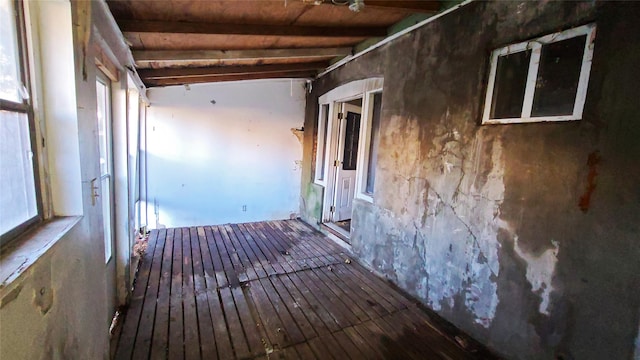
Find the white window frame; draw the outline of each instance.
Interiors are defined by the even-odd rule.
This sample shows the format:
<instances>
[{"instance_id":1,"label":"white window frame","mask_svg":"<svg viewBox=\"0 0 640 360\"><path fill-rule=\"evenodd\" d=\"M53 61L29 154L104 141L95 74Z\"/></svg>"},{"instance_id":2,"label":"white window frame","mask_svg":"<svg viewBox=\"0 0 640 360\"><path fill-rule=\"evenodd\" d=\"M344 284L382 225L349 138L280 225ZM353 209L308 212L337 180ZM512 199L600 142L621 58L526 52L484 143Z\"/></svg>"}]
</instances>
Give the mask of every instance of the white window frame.
<instances>
[{"instance_id":1,"label":"white window frame","mask_svg":"<svg viewBox=\"0 0 640 360\"><path fill-rule=\"evenodd\" d=\"M493 51L491 55L489 80L486 94L482 124L501 124L581 120L586 96L593 54L596 24L588 24L582 26L551 34L523 42L502 47ZM542 46L548 44L576 37L587 34L578 86L572 115L552 116L544 116L532 117L531 115ZM521 117L517 118L491 119L490 115L497 69L498 57L524 51L532 49L529 65Z\"/></svg>"},{"instance_id":2,"label":"white window frame","mask_svg":"<svg viewBox=\"0 0 640 360\"><path fill-rule=\"evenodd\" d=\"M363 121L361 121L360 130L360 139L361 139L358 151L357 167L360 171L357 172L357 179L355 193L355 198L373 203L373 194L367 193L366 188L370 152L371 132L373 115L374 95L377 94L382 94L383 89L381 87L366 92L363 99L362 116Z\"/></svg>"}]
</instances>

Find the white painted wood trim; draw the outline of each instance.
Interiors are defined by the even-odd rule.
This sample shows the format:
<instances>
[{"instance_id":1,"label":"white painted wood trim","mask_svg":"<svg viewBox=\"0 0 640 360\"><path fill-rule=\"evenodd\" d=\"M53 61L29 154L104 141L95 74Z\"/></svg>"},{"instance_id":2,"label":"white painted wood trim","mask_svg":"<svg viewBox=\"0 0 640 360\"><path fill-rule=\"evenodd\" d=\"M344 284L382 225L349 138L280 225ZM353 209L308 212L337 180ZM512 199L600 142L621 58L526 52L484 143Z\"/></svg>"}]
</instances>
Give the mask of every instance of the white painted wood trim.
<instances>
[{"instance_id":1,"label":"white painted wood trim","mask_svg":"<svg viewBox=\"0 0 640 360\"><path fill-rule=\"evenodd\" d=\"M370 152L371 136L373 113L373 98L375 94L382 93L382 88L367 91L363 99L362 118L360 132L361 145L358 150L357 179L355 194L355 198L363 200L373 204L373 195L366 193L366 185Z\"/></svg>"},{"instance_id":2,"label":"white painted wood trim","mask_svg":"<svg viewBox=\"0 0 640 360\"><path fill-rule=\"evenodd\" d=\"M538 43L531 43L531 51L532 49L529 65L529 70L527 76L524 98L521 115L521 118L530 118L532 109L536 85L540 59L541 51L542 46Z\"/></svg>"}]
</instances>

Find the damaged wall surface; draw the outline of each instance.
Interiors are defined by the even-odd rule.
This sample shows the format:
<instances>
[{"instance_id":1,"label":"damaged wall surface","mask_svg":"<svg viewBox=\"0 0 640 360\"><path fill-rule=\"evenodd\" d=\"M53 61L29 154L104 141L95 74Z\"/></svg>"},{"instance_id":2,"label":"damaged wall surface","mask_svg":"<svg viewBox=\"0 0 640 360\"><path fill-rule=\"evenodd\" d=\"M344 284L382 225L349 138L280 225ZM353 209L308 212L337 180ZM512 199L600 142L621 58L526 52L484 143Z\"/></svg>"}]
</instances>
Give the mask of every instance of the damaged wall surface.
<instances>
[{"instance_id":1,"label":"damaged wall surface","mask_svg":"<svg viewBox=\"0 0 640 360\"><path fill-rule=\"evenodd\" d=\"M306 113L301 213L306 221L316 226L321 216L323 188L313 183L319 96L349 81L384 76L380 139L373 204L354 199L351 239L354 251L362 261L422 301L428 307L507 358L530 359L631 359L638 356L637 343L640 313L640 107L636 89L640 79L640 4L593 2L473 2L332 71L314 83ZM592 22L598 26L584 115L581 121L490 126L480 124L492 49Z\"/></svg>"},{"instance_id":2,"label":"damaged wall surface","mask_svg":"<svg viewBox=\"0 0 640 360\"><path fill-rule=\"evenodd\" d=\"M191 85L188 89L182 86L150 89L149 94L151 105L148 109L146 156L148 169L148 193L147 202L150 227L171 227L218 224L296 218L299 204L302 146L297 135L303 125L305 100L303 80L262 80L236 83Z\"/></svg>"}]
</instances>

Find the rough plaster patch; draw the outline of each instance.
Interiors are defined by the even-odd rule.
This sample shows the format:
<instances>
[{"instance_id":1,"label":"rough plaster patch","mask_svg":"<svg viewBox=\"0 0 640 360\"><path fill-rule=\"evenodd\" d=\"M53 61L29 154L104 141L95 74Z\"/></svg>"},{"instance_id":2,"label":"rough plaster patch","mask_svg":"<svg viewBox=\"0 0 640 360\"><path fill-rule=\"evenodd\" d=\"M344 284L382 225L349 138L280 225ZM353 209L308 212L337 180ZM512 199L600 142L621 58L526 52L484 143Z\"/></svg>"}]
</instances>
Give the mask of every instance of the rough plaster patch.
<instances>
[{"instance_id":1,"label":"rough plaster patch","mask_svg":"<svg viewBox=\"0 0 640 360\"><path fill-rule=\"evenodd\" d=\"M558 259L559 245L558 241L552 239L551 243L553 247L548 249L538 256L531 255L523 250L520 245L518 236L508 222L501 219L496 219L500 226L508 232L513 239L514 243L514 249L517 255L525 261L527 265L526 274L527 281L531 284L533 293L538 293L542 300L539 306L539 313L549 315L549 308L550 295L553 290L552 283L553 276Z\"/></svg>"},{"instance_id":2,"label":"rough plaster patch","mask_svg":"<svg viewBox=\"0 0 640 360\"><path fill-rule=\"evenodd\" d=\"M300 144L303 144L304 130L305 129L292 128L290 129L292 133L298 140Z\"/></svg>"},{"instance_id":3,"label":"rough plaster patch","mask_svg":"<svg viewBox=\"0 0 640 360\"><path fill-rule=\"evenodd\" d=\"M40 309L42 315L45 315L51 308L53 304L54 293L52 288L41 287L40 289L34 289L34 305Z\"/></svg>"},{"instance_id":4,"label":"rough plaster patch","mask_svg":"<svg viewBox=\"0 0 640 360\"><path fill-rule=\"evenodd\" d=\"M529 253L523 252L518 242L518 236L514 235L514 248L516 252L522 259L526 261L527 265L526 275L527 279L532 286L532 291L537 292L542 290L541 296L542 300L539 306L539 312L546 315L549 315L548 307L550 294L553 289L551 283L556 264L558 260L557 258L559 246L557 241L551 240L553 248L548 249L539 256L533 256Z\"/></svg>"}]
</instances>

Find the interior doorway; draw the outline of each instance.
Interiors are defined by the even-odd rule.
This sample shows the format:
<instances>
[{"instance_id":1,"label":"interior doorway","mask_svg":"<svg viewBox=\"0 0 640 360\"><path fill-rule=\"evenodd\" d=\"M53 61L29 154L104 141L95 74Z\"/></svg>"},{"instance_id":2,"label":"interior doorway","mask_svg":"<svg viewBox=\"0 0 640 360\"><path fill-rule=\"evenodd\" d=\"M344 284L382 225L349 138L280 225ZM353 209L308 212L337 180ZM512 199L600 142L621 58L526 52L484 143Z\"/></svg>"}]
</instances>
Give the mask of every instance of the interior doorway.
<instances>
[{"instance_id":1,"label":"interior doorway","mask_svg":"<svg viewBox=\"0 0 640 360\"><path fill-rule=\"evenodd\" d=\"M335 115L334 122L336 126L335 136L330 139L334 150L333 173L329 180L333 185L328 187L333 190L329 221L327 225L348 241L350 236L353 199L355 198L357 175L357 169L360 140L360 133L362 110L362 97L348 101L334 103L334 109L338 110Z\"/></svg>"}]
</instances>

